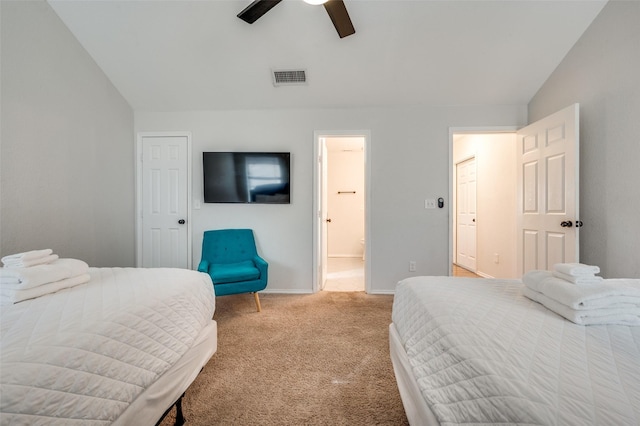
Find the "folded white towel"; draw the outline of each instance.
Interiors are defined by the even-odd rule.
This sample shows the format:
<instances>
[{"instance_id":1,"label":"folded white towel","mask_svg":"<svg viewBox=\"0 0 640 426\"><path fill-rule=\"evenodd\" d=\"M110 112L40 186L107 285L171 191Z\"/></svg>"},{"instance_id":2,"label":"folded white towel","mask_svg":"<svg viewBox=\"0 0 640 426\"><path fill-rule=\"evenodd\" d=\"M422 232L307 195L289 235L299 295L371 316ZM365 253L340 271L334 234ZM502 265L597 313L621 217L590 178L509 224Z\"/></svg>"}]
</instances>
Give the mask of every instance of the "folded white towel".
<instances>
[{"instance_id":1,"label":"folded white towel","mask_svg":"<svg viewBox=\"0 0 640 426\"><path fill-rule=\"evenodd\" d=\"M562 273L557 271L553 271L553 276L567 281L577 285L586 284L593 284L601 282L603 279L603 277L593 275L587 276L588 275L582 276L574 276Z\"/></svg>"},{"instance_id":2,"label":"folded white towel","mask_svg":"<svg viewBox=\"0 0 640 426\"><path fill-rule=\"evenodd\" d=\"M578 263L558 263L554 265L554 270L568 275L577 276L591 276L600 272L600 268L597 266Z\"/></svg>"},{"instance_id":3,"label":"folded white towel","mask_svg":"<svg viewBox=\"0 0 640 426\"><path fill-rule=\"evenodd\" d=\"M612 308L632 305L640 306L640 279L606 279L599 283L593 284L575 285L559 278L552 277L546 279L541 283L539 292L550 298L571 308L579 310L588 309Z\"/></svg>"},{"instance_id":4,"label":"folded white towel","mask_svg":"<svg viewBox=\"0 0 640 426\"><path fill-rule=\"evenodd\" d=\"M0 285L4 286L10 283L11 279L19 281L19 289L23 290L85 274L88 272L88 265L83 261L76 259L58 259L51 263L25 268L0 268Z\"/></svg>"},{"instance_id":5,"label":"folded white towel","mask_svg":"<svg viewBox=\"0 0 640 426\"><path fill-rule=\"evenodd\" d=\"M523 292L526 297L539 303L559 315L579 325L611 325L640 326L640 306L595 309L587 310L575 310L525 286Z\"/></svg>"},{"instance_id":6,"label":"folded white towel","mask_svg":"<svg viewBox=\"0 0 640 426\"><path fill-rule=\"evenodd\" d=\"M526 272L523 276L522 280L525 285L535 291L541 291L541 283L546 279L552 277L552 273L550 271L542 270L533 270Z\"/></svg>"},{"instance_id":7,"label":"folded white towel","mask_svg":"<svg viewBox=\"0 0 640 426\"><path fill-rule=\"evenodd\" d=\"M35 266L45 264L51 263L60 257L57 255L49 255L49 256L28 260L23 260L7 262L4 264L4 268L26 268Z\"/></svg>"},{"instance_id":8,"label":"folded white towel","mask_svg":"<svg viewBox=\"0 0 640 426\"><path fill-rule=\"evenodd\" d=\"M27 289L19 290L4 288L0 289L0 297L2 305L13 303L17 303L25 300L32 299L60 291L61 290L74 287L91 281L89 273L45 284L35 287Z\"/></svg>"},{"instance_id":9,"label":"folded white towel","mask_svg":"<svg viewBox=\"0 0 640 426\"><path fill-rule=\"evenodd\" d=\"M1 260L3 264L10 262L26 261L48 256L54 252L50 249L43 249L41 250L35 250L4 256Z\"/></svg>"}]
</instances>

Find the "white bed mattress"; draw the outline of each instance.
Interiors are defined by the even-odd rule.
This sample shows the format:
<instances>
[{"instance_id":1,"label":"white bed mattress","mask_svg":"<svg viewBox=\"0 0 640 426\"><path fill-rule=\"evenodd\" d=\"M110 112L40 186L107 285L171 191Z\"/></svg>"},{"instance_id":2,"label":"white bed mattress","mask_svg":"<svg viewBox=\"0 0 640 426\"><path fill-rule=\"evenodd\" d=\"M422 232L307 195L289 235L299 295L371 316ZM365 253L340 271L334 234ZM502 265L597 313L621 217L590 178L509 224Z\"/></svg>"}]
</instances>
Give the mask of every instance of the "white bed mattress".
<instances>
[{"instance_id":1,"label":"white bed mattress","mask_svg":"<svg viewBox=\"0 0 640 426\"><path fill-rule=\"evenodd\" d=\"M90 268L91 280L88 284L2 308L0 330L0 424L90 425L123 424L154 424L168 407L186 388L216 349L216 326L212 319L215 307L213 287L208 275L193 271L176 269Z\"/></svg>"},{"instance_id":2,"label":"white bed mattress","mask_svg":"<svg viewBox=\"0 0 640 426\"><path fill-rule=\"evenodd\" d=\"M393 327L397 332L425 407L419 408L433 413L441 425L512 423L554 425L640 425L640 327L576 325L522 296L522 284L518 281L437 277L415 277L400 282L396 290L392 315Z\"/></svg>"}]
</instances>

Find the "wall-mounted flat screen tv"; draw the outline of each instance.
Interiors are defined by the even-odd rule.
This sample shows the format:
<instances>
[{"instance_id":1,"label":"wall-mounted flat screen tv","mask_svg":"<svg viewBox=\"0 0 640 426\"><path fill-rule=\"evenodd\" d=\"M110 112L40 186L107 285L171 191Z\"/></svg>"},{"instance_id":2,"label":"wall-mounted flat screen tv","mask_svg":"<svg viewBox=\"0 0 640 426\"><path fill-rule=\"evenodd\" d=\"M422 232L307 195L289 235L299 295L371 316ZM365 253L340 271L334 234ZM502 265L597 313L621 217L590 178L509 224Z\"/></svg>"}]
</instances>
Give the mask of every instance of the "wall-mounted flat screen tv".
<instances>
[{"instance_id":1,"label":"wall-mounted flat screen tv","mask_svg":"<svg viewBox=\"0 0 640 426\"><path fill-rule=\"evenodd\" d=\"M203 152L204 203L251 203L274 204L290 204L290 153L274 152Z\"/></svg>"}]
</instances>

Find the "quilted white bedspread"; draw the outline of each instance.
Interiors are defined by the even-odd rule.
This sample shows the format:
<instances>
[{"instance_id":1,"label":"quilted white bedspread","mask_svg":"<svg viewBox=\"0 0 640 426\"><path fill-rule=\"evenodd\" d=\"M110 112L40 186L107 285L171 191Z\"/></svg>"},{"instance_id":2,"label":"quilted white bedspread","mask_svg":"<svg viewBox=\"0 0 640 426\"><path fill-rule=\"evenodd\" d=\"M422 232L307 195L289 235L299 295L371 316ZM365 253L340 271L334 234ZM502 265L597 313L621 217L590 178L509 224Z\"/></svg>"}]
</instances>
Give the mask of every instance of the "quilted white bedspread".
<instances>
[{"instance_id":1,"label":"quilted white bedspread","mask_svg":"<svg viewBox=\"0 0 640 426\"><path fill-rule=\"evenodd\" d=\"M215 306L213 287L208 275L193 271L176 269L90 268L91 281L87 284L1 308L0 341L0 423L4 425L103 425L112 423L141 392L159 377L187 351L202 328L211 322Z\"/></svg>"},{"instance_id":2,"label":"quilted white bedspread","mask_svg":"<svg viewBox=\"0 0 640 426\"><path fill-rule=\"evenodd\" d=\"M513 423L532 425L640 425L640 327L612 326L582 326L571 323L537 303L522 296L522 284L518 281L441 277L415 277L400 282L396 290L392 318L402 340L423 397L442 425Z\"/></svg>"}]
</instances>

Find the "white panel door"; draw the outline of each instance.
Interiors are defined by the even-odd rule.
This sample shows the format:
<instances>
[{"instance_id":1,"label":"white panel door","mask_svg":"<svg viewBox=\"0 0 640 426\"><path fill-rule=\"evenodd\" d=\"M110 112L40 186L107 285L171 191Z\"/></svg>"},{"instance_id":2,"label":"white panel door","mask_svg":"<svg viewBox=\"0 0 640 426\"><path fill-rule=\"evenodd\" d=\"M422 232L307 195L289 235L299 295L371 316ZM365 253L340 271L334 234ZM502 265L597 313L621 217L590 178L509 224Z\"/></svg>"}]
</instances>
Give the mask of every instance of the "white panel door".
<instances>
[{"instance_id":1,"label":"white panel door","mask_svg":"<svg viewBox=\"0 0 640 426\"><path fill-rule=\"evenodd\" d=\"M456 178L457 186L456 191L457 195L456 202L456 221L457 225L456 230L457 240L456 245L457 249L456 260L457 265L469 270L475 272L477 267L476 242L476 192L477 184L476 161L474 157L456 165Z\"/></svg>"},{"instance_id":2,"label":"white panel door","mask_svg":"<svg viewBox=\"0 0 640 426\"><path fill-rule=\"evenodd\" d=\"M575 104L520 130L517 135L518 151L517 165L518 171L517 210L518 270L522 274L533 269L551 270L555 263L579 261L579 248L578 229L581 224L578 219L579 195L578 185L579 157L579 105Z\"/></svg>"},{"instance_id":3,"label":"white panel door","mask_svg":"<svg viewBox=\"0 0 640 426\"><path fill-rule=\"evenodd\" d=\"M142 192L141 196L142 258L141 267L165 267L190 268L189 255L188 197L188 138L184 136L145 136L141 138L142 150Z\"/></svg>"}]
</instances>

